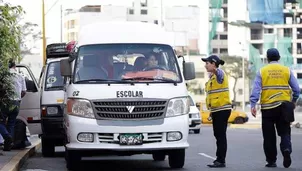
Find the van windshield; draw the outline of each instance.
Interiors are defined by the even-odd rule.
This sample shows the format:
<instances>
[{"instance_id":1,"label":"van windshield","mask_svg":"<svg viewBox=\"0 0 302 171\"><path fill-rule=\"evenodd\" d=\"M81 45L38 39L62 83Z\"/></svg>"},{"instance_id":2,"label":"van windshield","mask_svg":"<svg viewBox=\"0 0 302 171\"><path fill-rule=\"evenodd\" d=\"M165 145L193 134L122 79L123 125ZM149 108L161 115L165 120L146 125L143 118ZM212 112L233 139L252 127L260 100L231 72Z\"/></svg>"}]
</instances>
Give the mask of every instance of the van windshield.
<instances>
[{"instance_id":1,"label":"van windshield","mask_svg":"<svg viewBox=\"0 0 302 171\"><path fill-rule=\"evenodd\" d=\"M52 62L48 64L48 66L45 81L45 91L52 91L59 90L63 90L63 84L64 80L62 76L61 77L60 68L60 61L55 61L57 62Z\"/></svg>"},{"instance_id":2,"label":"van windshield","mask_svg":"<svg viewBox=\"0 0 302 171\"><path fill-rule=\"evenodd\" d=\"M95 45L89 45L81 46L78 50L78 56L76 60L74 76L74 83L113 83L136 82L154 82L158 83L163 82L171 82L175 83L182 82L177 60L172 47L167 45L151 44L99 44Z\"/></svg>"}]
</instances>

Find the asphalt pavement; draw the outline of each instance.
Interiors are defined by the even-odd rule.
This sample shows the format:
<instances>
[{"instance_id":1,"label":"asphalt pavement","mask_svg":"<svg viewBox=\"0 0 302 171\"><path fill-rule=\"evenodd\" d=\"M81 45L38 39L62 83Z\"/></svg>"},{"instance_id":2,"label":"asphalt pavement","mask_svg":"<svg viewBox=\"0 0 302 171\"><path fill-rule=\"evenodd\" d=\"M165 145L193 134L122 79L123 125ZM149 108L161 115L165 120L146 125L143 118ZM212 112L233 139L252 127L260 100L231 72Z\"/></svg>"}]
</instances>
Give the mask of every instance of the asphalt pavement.
<instances>
[{"instance_id":1,"label":"asphalt pavement","mask_svg":"<svg viewBox=\"0 0 302 171\"><path fill-rule=\"evenodd\" d=\"M228 128L228 152L226 161L227 167L221 169L225 171L241 171L245 170L252 171L268 171L273 169L271 168L265 168L265 159L262 147L262 135L260 129L240 129ZM161 162L154 162L151 155L137 155L129 157L115 156L106 157L84 158L81 163L81 170L88 171L98 170L123 171L140 171L144 170L153 171L171 171L168 164L168 160ZM202 171L214 170L205 166L212 162L215 156L215 141L211 127L202 127L202 130L200 134L190 134L189 139L190 147L186 152L186 162L184 168L180 170L191 171ZM58 147L57 149L56 157L52 158L43 158L40 150L36 155L26 161L20 171L63 171L67 170L65 166L64 151L63 147ZM283 159L281 154L279 151L277 165L279 166L273 170L279 170L302 171L302 129L293 129L292 138L293 144L292 163L291 167L287 169L283 168L282 163Z\"/></svg>"}]
</instances>

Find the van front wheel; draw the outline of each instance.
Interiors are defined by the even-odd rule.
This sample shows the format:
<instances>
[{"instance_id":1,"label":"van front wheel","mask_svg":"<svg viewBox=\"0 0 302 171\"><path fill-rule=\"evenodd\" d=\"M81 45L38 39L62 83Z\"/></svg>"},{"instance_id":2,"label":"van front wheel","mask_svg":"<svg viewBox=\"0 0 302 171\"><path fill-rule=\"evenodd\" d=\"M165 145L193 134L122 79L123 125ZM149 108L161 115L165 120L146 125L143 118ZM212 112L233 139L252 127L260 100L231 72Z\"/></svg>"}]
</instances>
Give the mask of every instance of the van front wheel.
<instances>
[{"instance_id":1,"label":"van front wheel","mask_svg":"<svg viewBox=\"0 0 302 171\"><path fill-rule=\"evenodd\" d=\"M78 167L80 166L81 156L75 151L67 150L65 147L65 155L66 165L67 169L71 170L75 170L79 169Z\"/></svg>"},{"instance_id":2,"label":"van front wheel","mask_svg":"<svg viewBox=\"0 0 302 171\"><path fill-rule=\"evenodd\" d=\"M51 139L47 139L42 136L41 142L42 146L42 155L45 157L53 157L55 153L55 147L54 143Z\"/></svg>"},{"instance_id":3,"label":"van front wheel","mask_svg":"<svg viewBox=\"0 0 302 171\"><path fill-rule=\"evenodd\" d=\"M172 168L183 168L185 161L185 149L176 149L178 150L174 150L170 152L169 153L169 166Z\"/></svg>"}]
</instances>

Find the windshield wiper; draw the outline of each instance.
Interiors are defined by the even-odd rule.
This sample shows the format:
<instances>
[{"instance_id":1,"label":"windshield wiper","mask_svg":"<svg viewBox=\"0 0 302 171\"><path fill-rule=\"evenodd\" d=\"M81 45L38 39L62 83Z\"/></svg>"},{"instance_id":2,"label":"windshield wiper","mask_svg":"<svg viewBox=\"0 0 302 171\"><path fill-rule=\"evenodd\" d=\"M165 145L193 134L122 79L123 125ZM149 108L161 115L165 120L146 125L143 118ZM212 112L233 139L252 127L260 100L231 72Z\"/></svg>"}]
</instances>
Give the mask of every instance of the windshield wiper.
<instances>
[{"instance_id":1,"label":"windshield wiper","mask_svg":"<svg viewBox=\"0 0 302 171\"><path fill-rule=\"evenodd\" d=\"M143 77L135 77L131 78L125 78L121 80L154 80L163 82L168 83L176 83L174 80L170 79L165 79L157 78Z\"/></svg>"},{"instance_id":2,"label":"windshield wiper","mask_svg":"<svg viewBox=\"0 0 302 171\"><path fill-rule=\"evenodd\" d=\"M61 86L53 86L45 88L48 90L51 89L63 89L65 87Z\"/></svg>"},{"instance_id":3,"label":"windshield wiper","mask_svg":"<svg viewBox=\"0 0 302 171\"><path fill-rule=\"evenodd\" d=\"M81 80L74 82L77 83L86 83L97 82L101 82L114 83L127 82L129 81L123 80L119 80L105 79L88 79L86 80Z\"/></svg>"}]
</instances>

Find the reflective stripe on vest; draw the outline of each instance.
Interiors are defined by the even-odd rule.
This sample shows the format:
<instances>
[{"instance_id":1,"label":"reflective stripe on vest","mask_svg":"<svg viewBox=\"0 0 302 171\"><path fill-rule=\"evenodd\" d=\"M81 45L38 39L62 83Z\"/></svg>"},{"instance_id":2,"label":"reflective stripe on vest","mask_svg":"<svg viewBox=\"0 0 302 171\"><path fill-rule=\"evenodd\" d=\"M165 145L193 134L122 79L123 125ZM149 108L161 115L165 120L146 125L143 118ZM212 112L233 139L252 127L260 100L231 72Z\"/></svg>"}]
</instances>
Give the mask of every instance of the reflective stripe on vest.
<instances>
[{"instance_id":1,"label":"reflective stripe on vest","mask_svg":"<svg viewBox=\"0 0 302 171\"><path fill-rule=\"evenodd\" d=\"M232 109L232 105L230 104L229 104L219 107L210 108L212 113L213 112L214 112L222 110Z\"/></svg>"},{"instance_id":2,"label":"reflective stripe on vest","mask_svg":"<svg viewBox=\"0 0 302 171\"><path fill-rule=\"evenodd\" d=\"M229 89L227 88L223 88L221 89L210 90L209 89L208 94L211 94L216 93L229 91Z\"/></svg>"}]
</instances>

